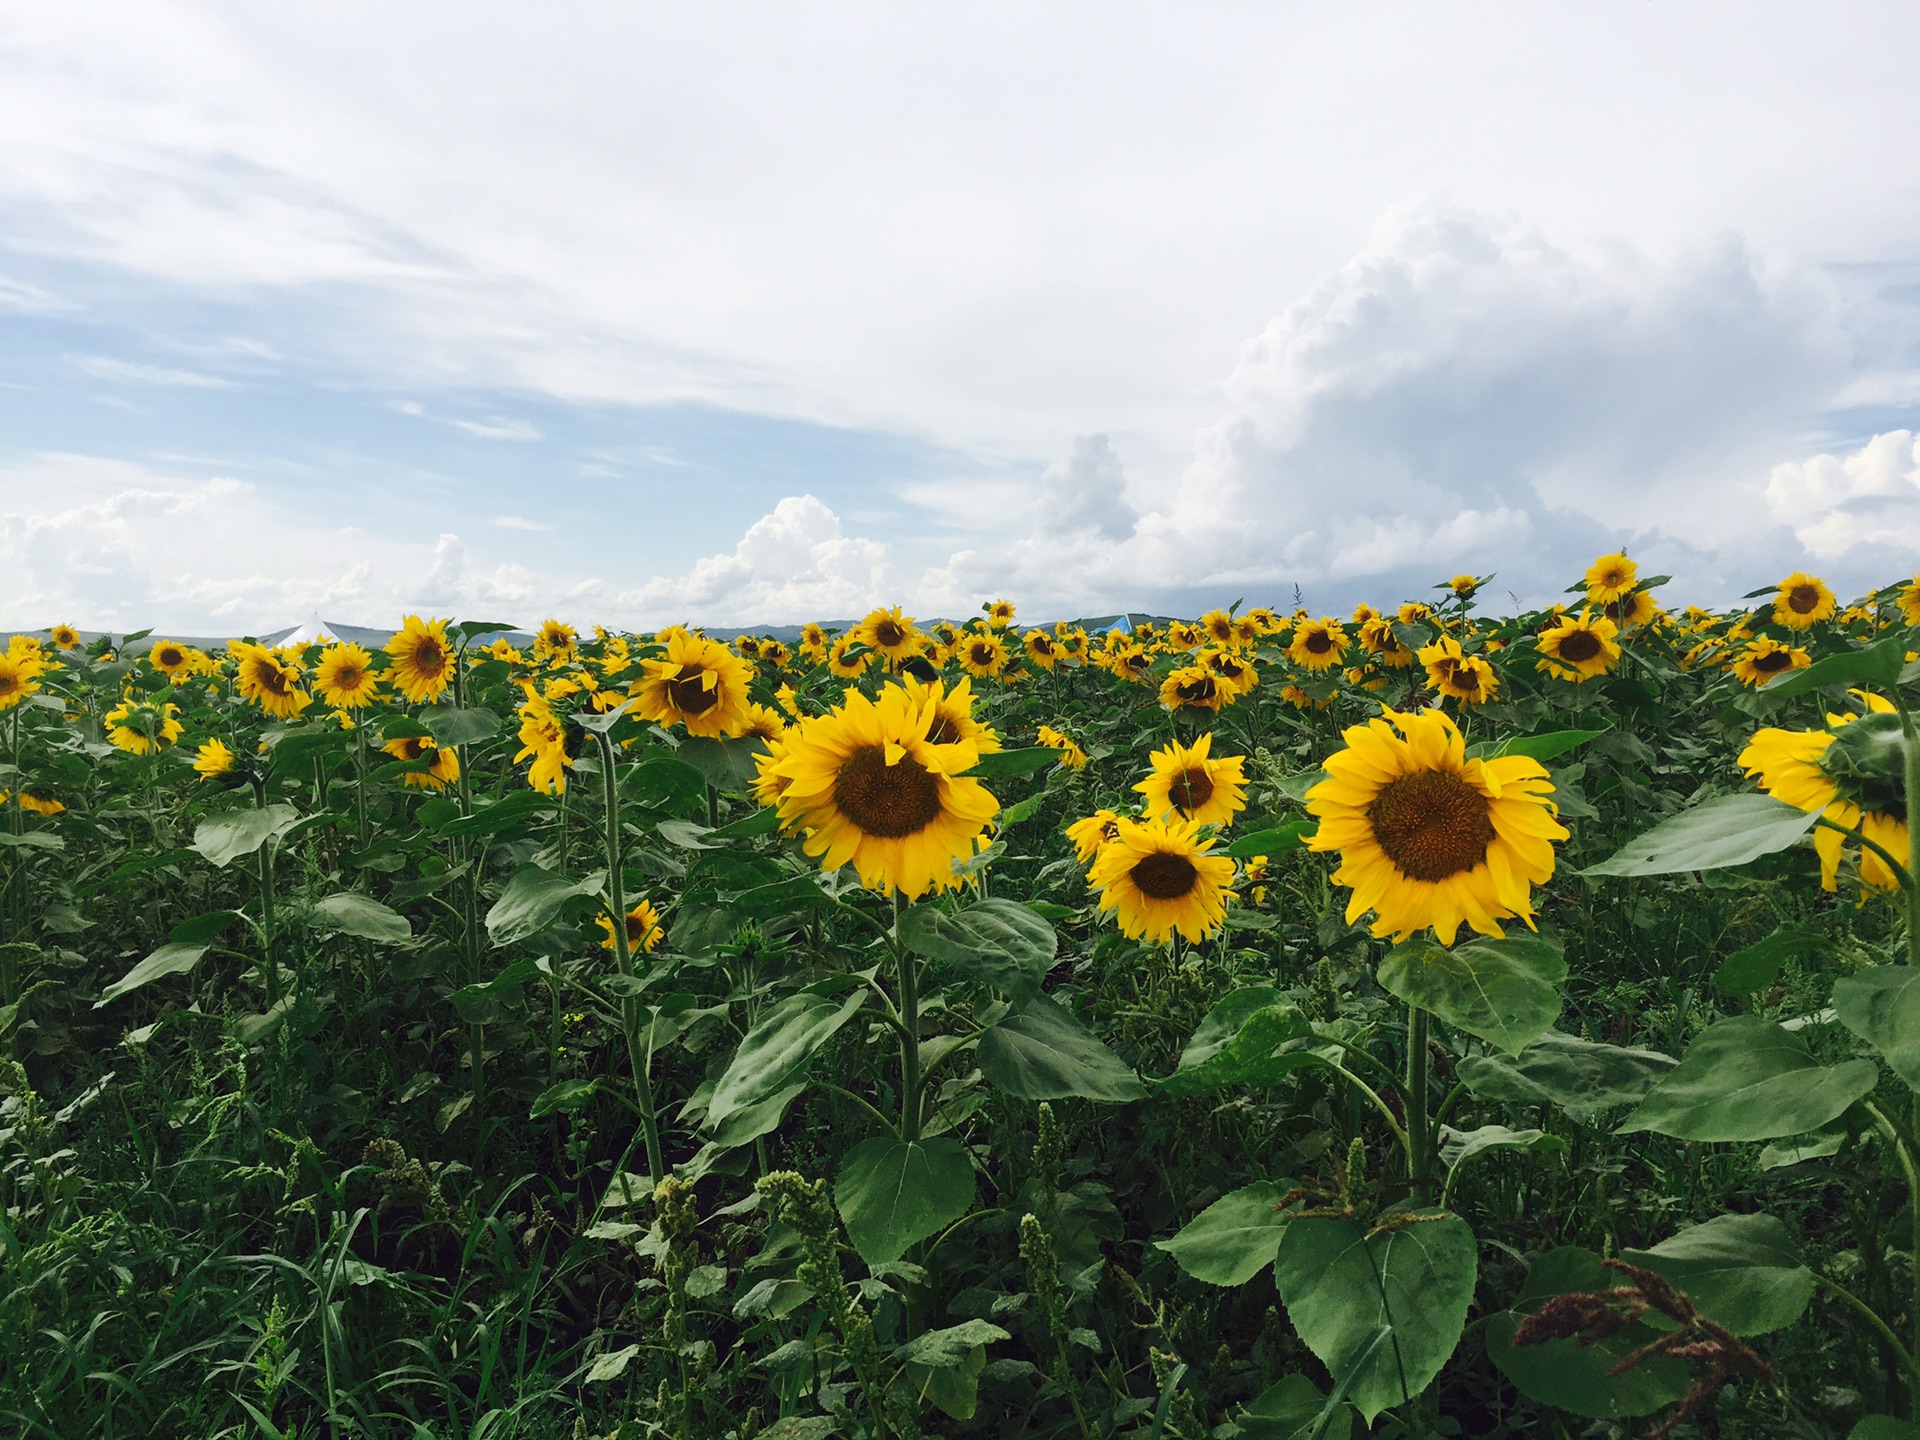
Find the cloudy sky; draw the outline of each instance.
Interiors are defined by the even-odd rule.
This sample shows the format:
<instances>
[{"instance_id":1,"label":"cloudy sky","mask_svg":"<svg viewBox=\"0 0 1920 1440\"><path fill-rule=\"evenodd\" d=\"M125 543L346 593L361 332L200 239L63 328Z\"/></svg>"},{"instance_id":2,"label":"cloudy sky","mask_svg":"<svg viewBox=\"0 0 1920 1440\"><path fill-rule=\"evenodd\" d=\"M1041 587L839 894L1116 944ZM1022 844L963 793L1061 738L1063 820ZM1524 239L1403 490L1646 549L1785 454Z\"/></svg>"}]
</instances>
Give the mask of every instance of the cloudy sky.
<instances>
[{"instance_id":1,"label":"cloudy sky","mask_svg":"<svg viewBox=\"0 0 1920 1440\"><path fill-rule=\"evenodd\" d=\"M0 624L264 631L308 616L380 626L409 611L515 621L739 624L854 615L883 600L952 615L1004 593L1034 617L1253 601L1394 602L1460 570L1495 571L1502 603L1548 599L1614 544L1674 578L1672 599L1727 600L1805 565L1854 593L1920 565L1920 86L1920 10L1909 4L1619 6L1166 4L368 4L0 3Z\"/></svg>"}]
</instances>

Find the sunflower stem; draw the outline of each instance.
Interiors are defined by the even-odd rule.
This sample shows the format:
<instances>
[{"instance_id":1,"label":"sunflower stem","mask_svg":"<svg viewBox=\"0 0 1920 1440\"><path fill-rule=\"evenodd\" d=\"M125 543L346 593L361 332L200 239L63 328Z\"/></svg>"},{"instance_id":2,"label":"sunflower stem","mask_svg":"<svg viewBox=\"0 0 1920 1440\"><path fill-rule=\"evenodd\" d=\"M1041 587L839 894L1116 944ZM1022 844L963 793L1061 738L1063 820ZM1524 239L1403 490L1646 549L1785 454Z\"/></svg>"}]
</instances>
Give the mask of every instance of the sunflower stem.
<instances>
[{"instance_id":1,"label":"sunflower stem","mask_svg":"<svg viewBox=\"0 0 1920 1440\"><path fill-rule=\"evenodd\" d=\"M917 962L901 940L902 921L909 904L897 889L893 893L894 921L890 942L895 956L899 979L899 1005L902 1043L901 1138L911 1143L920 1139L922 1078L918 1040L919 1002L917 983Z\"/></svg>"},{"instance_id":2,"label":"sunflower stem","mask_svg":"<svg viewBox=\"0 0 1920 1440\"><path fill-rule=\"evenodd\" d=\"M604 841L608 873L608 897L612 912L611 926L618 969L623 976L633 975L634 966L628 930L624 888L623 841L616 768L616 750L605 730L594 731L601 754L605 817ZM622 1028L633 1073L642 1131L648 1158L650 1179L657 1185L666 1175L650 1076L651 1030L648 1026L648 1043L642 1046L642 1007L638 997L630 994L621 998Z\"/></svg>"},{"instance_id":3,"label":"sunflower stem","mask_svg":"<svg viewBox=\"0 0 1920 1440\"><path fill-rule=\"evenodd\" d=\"M261 914L260 929L268 1010L272 1008L279 1000L279 980L275 941L275 898L271 853L274 841L268 840L260 845L257 851L257 875L260 892ZM256 778L253 784L257 809L266 808L265 783Z\"/></svg>"},{"instance_id":4,"label":"sunflower stem","mask_svg":"<svg viewBox=\"0 0 1920 1440\"><path fill-rule=\"evenodd\" d=\"M1431 1190L1431 1119L1429 1111L1429 1019L1426 1010L1416 1006L1408 1006L1407 1099L1406 1127L1407 1179L1416 1199Z\"/></svg>"}]
</instances>

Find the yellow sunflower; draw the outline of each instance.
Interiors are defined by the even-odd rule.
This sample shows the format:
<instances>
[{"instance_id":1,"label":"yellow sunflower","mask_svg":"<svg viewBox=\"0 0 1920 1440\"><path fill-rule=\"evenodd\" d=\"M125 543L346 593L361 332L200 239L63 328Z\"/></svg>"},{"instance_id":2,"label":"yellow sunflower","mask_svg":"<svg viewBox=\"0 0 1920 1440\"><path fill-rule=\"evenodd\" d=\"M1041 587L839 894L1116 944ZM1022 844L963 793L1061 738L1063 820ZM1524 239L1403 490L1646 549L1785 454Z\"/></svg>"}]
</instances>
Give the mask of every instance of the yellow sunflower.
<instances>
[{"instance_id":1,"label":"yellow sunflower","mask_svg":"<svg viewBox=\"0 0 1920 1440\"><path fill-rule=\"evenodd\" d=\"M1908 818L1901 776L1862 774L1841 764L1829 767L1838 733L1861 717L1828 712L1828 730L1805 732L1768 727L1757 731L1737 761L1771 796L1806 812L1818 811L1839 830L1820 825L1814 832L1814 846L1820 860L1823 889L1836 891L1838 867L1849 837L1842 832L1857 829L1867 839L1904 861L1908 854ZM1896 875L1874 851L1861 847L1858 869L1860 881L1870 888L1892 891L1900 886ZM1895 707L1883 697L1852 691L1865 704L1868 716L1892 716ZM1897 737L1897 725L1888 727Z\"/></svg>"},{"instance_id":2,"label":"yellow sunflower","mask_svg":"<svg viewBox=\"0 0 1920 1440\"><path fill-rule=\"evenodd\" d=\"M1220 646L1233 646L1239 643L1239 628L1234 618L1229 612L1216 608L1201 615L1197 623L1213 643Z\"/></svg>"},{"instance_id":3,"label":"yellow sunflower","mask_svg":"<svg viewBox=\"0 0 1920 1440\"><path fill-rule=\"evenodd\" d=\"M55 624L50 631L50 641L57 648L67 650L78 648L83 641L77 628L69 624Z\"/></svg>"},{"instance_id":4,"label":"yellow sunflower","mask_svg":"<svg viewBox=\"0 0 1920 1440\"><path fill-rule=\"evenodd\" d=\"M910 700L915 706L932 705L934 713L928 727L927 738L932 744L951 744L963 741L973 744L980 754L997 752L1003 747L999 733L974 716L976 697L972 691L970 678L963 676L951 685L939 680L926 682L910 677L901 682Z\"/></svg>"},{"instance_id":5,"label":"yellow sunflower","mask_svg":"<svg viewBox=\"0 0 1920 1440\"><path fill-rule=\"evenodd\" d=\"M1450 636L1443 636L1434 644L1420 649L1416 655L1425 668L1428 684L1435 692L1469 706L1479 705L1497 697L1500 681L1489 662L1479 656L1466 654L1458 641Z\"/></svg>"},{"instance_id":6,"label":"yellow sunflower","mask_svg":"<svg viewBox=\"0 0 1920 1440\"><path fill-rule=\"evenodd\" d=\"M789 782L778 768L787 756L788 742L799 734L800 725L790 725L782 735L766 743L764 749L753 756L757 775L748 788L753 799L763 808L777 806Z\"/></svg>"},{"instance_id":7,"label":"yellow sunflower","mask_svg":"<svg viewBox=\"0 0 1920 1440\"><path fill-rule=\"evenodd\" d=\"M1647 625L1660 614L1659 608L1650 590L1640 589L1612 601L1604 602L1600 607L1601 613L1623 632Z\"/></svg>"},{"instance_id":8,"label":"yellow sunflower","mask_svg":"<svg viewBox=\"0 0 1920 1440\"><path fill-rule=\"evenodd\" d=\"M1079 770L1087 764L1089 758L1084 750L1068 735L1050 726L1040 725L1036 737L1039 744L1062 752L1059 764L1068 770Z\"/></svg>"},{"instance_id":9,"label":"yellow sunflower","mask_svg":"<svg viewBox=\"0 0 1920 1440\"><path fill-rule=\"evenodd\" d=\"M1152 657L1140 646L1129 643L1111 652L1107 667L1113 675L1130 682L1141 683L1148 679L1153 664Z\"/></svg>"},{"instance_id":10,"label":"yellow sunflower","mask_svg":"<svg viewBox=\"0 0 1920 1440\"><path fill-rule=\"evenodd\" d=\"M1392 669L1410 668L1415 662L1415 653L1403 644L1394 630L1394 622L1386 616L1375 615L1361 622L1358 634L1361 646L1378 663Z\"/></svg>"},{"instance_id":11,"label":"yellow sunflower","mask_svg":"<svg viewBox=\"0 0 1920 1440\"><path fill-rule=\"evenodd\" d=\"M665 660L643 660L644 675L631 686L639 717L666 726L684 724L689 734L714 738L740 735L747 722L748 691L752 678L752 668L740 657L716 641L682 634L670 639Z\"/></svg>"},{"instance_id":12,"label":"yellow sunflower","mask_svg":"<svg viewBox=\"0 0 1920 1440\"><path fill-rule=\"evenodd\" d=\"M802 627L799 643L801 651L810 661L816 664L824 662L827 656L828 643L827 633L818 622L810 622Z\"/></svg>"},{"instance_id":13,"label":"yellow sunflower","mask_svg":"<svg viewBox=\"0 0 1920 1440\"><path fill-rule=\"evenodd\" d=\"M885 657L889 665L894 667L909 657L923 653L929 638L915 627L913 617L905 616L899 606L874 609L852 632L873 651Z\"/></svg>"},{"instance_id":14,"label":"yellow sunflower","mask_svg":"<svg viewBox=\"0 0 1920 1440\"><path fill-rule=\"evenodd\" d=\"M988 623L994 630L1003 630L1009 627L1015 618L1016 608L1013 602L1005 599L997 599L984 607Z\"/></svg>"},{"instance_id":15,"label":"yellow sunflower","mask_svg":"<svg viewBox=\"0 0 1920 1440\"><path fill-rule=\"evenodd\" d=\"M66 807L63 802L50 797L38 795L23 789L16 798L16 803L21 809L44 818L50 818L65 812ZM0 792L0 800L4 800L4 792Z\"/></svg>"},{"instance_id":16,"label":"yellow sunflower","mask_svg":"<svg viewBox=\"0 0 1920 1440\"><path fill-rule=\"evenodd\" d=\"M1212 733L1200 736L1190 748L1175 740L1163 749L1151 752L1152 774L1132 788L1145 797L1145 812L1151 818L1178 816L1198 823L1226 825L1246 804L1244 756L1210 757Z\"/></svg>"},{"instance_id":17,"label":"yellow sunflower","mask_svg":"<svg viewBox=\"0 0 1920 1440\"><path fill-rule=\"evenodd\" d=\"M784 643L774 639L767 639L760 643L758 660L763 665L775 671L787 669L792 660L792 652Z\"/></svg>"},{"instance_id":18,"label":"yellow sunflower","mask_svg":"<svg viewBox=\"0 0 1920 1440\"><path fill-rule=\"evenodd\" d=\"M298 717L311 703L311 696L299 686L302 676L298 667L283 661L267 647L243 641L229 642L228 651L236 663L236 685L242 697L256 703L268 714L280 720L291 720Z\"/></svg>"},{"instance_id":19,"label":"yellow sunflower","mask_svg":"<svg viewBox=\"0 0 1920 1440\"><path fill-rule=\"evenodd\" d=\"M1198 663L1220 679L1234 686L1237 692L1244 697L1260 683L1256 661L1241 650L1216 647L1209 647L1202 650L1197 657Z\"/></svg>"},{"instance_id":20,"label":"yellow sunflower","mask_svg":"<svg viewBox=\"0 0 1920 1440\"><path fill-rule=\"evenodd\" d=\"M183 683L192 674L192 656L189 648L173 640L162 640L154 643L148 654L149 663L166 675L173 684Z\"/></svg>"},{"instance_id":21,"label":"yellow sunflower","mask_svg":"<svg viewBox=\"0 0 1920 1440\"><path fill-rule=\"evenodd\" d=\"M40 689L38 678L46 668L45 663L36 657L0 652L0 712L16 706L29 695Z\"/></svg>"},{"instance_id":22,"label":"yellow sunflower","mask_svg":"<svg viewBox=\"0 0 1920 1440\"><path fill-rule=\"evenodd\" d=\"M975 838L998 811L998 803L979 781L962 776L977 763L979 751L971 740L936 743L928 737L937 713L932 702L915 703L906 688L889 684L876 701L849 689L841 706L788 732L784 755L761 773L766 787L784 786L777 805L785 828L805 834L803 849L831 872L852 863L866 888L917 898L930 890L954 888L953 862L973 856Z\"/></svg>"},{"instance_id":23,"label":"yellow sunflower","mask_svg":"<svg viewBox=\"0 0 1920 1440\"><path fill-rule=\"evenodd\" d=\"M1796 572L1781 582L1773 602L1772 617L1775 622L1793 630L1807 630L1817 623L1832 618L1837 608L1836 596L1819 578L1803 572Z\"/></svg>"},{"instance_id":24,"label":"yellow sunflower","mask_svg":"<svg viewBox=\"0 0 1920 1440\"><path fill-rule=\"evenodd\" d=\"M1287 650L1288 657L1296 664L1310 671L1323 672L1339 667L1349 644L1348 636L1338 620L1331 617L1323 617L1317 620L1304 621L1296 626L1294 636Z\"/></svg>"},{"instance_id":25,"label":"yellow sunflower","mask_svg":"<svg viewBox=\"0 0 1920 1440\"><path fill-rule=\"evenodd\" d=\"M1235 868L1232 859L1207 853L1213 841L1200 839L1198 822L1152 819L1144 821L1118 820L1114 837L1099 848L1088 876L1089 887L1101 891L1100 910L1115 912L1121 931L1130 938L1165 943L1176 931L1193 944L1203 941L1222 926Z\"/></svg>"},{"instance_id":26,"label":"yellow sunflower","mask_svg":"<svg viewBox=\"0 0 1920 1440\"><path fill-rule=\"evenodd\" d=\"M1564 616L1553 626L1541 632L1536 641L1540 657L1536 667L1561 680L1578 684L1609 672L1621 661L1622 653L1616 641L1618 630L1612 621L1583 612L1579 617Z\"/></svg>"},{"instance_id":27,"label":"yellow sunflower","mask_svg":"<svg viewBox=\"0 0 1920 1440\"><path fill-rule=\"evenodd\" d=\"M1320 710L1329 708L1333 702L1333 695L1317 698L1297 684L1288 684L1281 687L1279 694L1291 707L1300 710Z\"/></svg>"},{"instance_id":28,"label":"yellow sunflower","mask_svg":"<svg viewBox=\"0 0 1920 1440\"><path fill-rule=\"evenodd\" d=\"M1023 648L1028 661L1040 669L1051 671L1063 657L1061 648L1056 642L1055 638L1043 630L1028 631L1023 640Z\"/></svg>"},{"instance_id":29,"label":"yellow sunflower","mask_svg":"<svg viewBox=\"0 0 1920 1440\"><path fill-rule=\"evenodd\" d=\"M378 688L378 679L371 669L372 656L365 648L352 642L337 642L323 652L315 672L314 685L322 700L331 707L350 711L362 708L371 702Z\"/></svg>"},{"instance_id":30,"label":"yellow sunflower","mask_svg":"<svg viewBox=\"0 0 1920 1440\"><path fill-rule=\"evenodd\" d=\"M1589 603L1603 605L1618 601L1634 590L1638 582L1637 566L1623 551L1599 556L1586 571L1584 577Z\"/></svg>"},{"instance_id":31,"label":"yellow sunflower","mask_svg":"<svg viewBox=\"0 0 1920 1440\"><path fill-rule=\"evenodd\" d=\"M118 748L137 755L152 754L175 743L184 731L177 718L178 708L171 703L157 704L127 698L103 717L108 740Z\"/></svg>"},{"instance_id":32,"label":"yellow sunflower","mask_svg":"<svg viewBox=\"0 0 1920 1440\"><path fill-rule=\"evenodd\" d=\"M1161 705L1169 711L1191 708L1216 712L1235 701L1240 695L1239 688L1200 664L1181 667L1169 672L1160 685L1159 692Z\"/></svg>"},{"instance_id":33,"label":"yellow sunflower","mask_svg":"<svg viewBox=\"0 0 1920 1440\"><path fill-rule=\"evenodd\" d=\"M1552 877L1555 860L1552 842L1568 838L1549 797L1553 787L1543 766L1531 758L1467 759L1461 734L1450 718L1436 709L1408 715L1388 709L1383 718L1344 731L1345 747L1325 761L1328 778L1307 792L1307 810L1321 822L1308 848L1342 855L1332 880L1353 890L1345 915L1348 923L1374 911L1373 935L1403 940L1429 926L1450 946L1463 922L1481 934L1500 936L1502 919L1519 918L1532 925L1531 887Z\"/></svg>"},{"instance_id":34,"label":"yellow sunflower","mask_svg":"<svg viewBox=\"0 0 1920 1440\"><path fill-rule=\"evenodd\" d=\"M958 658L969 674L981 678L992 678L1000 675L1007 665L1008 653L1004 639L997 632L971 633L960 640L957 651Z\"/></svg>"},{"instance_id":35,"label":"yellow sunflower","mask_svg":"<svg viewBox=\"0 0 1920 1440\"><path fill-rule=\"evenodd\" d=\"M664 940L665 932L655 907L645 899L641 899L625 916L625 925L629 955L650 953ZM598 923L605 933L600 948L610 950L616 949L616 937L612 919L603 913L598 919Z\"/></svg>"},{"instance_id":36,"label":"yellow sunflower","mask_svg":"<svg viewBox=\"0 0 1920 1440\"><path fill-rule=\"evenodd\" d=\"M1447 583L1447 588L1458 598L1464 600L1471 599L1477 592L1481 583L1480 578L1470 574L1460 574L1451 578Z\"/></svg>"},{"instance_id":37,"label":"yellow sunflower","mask_svg":"<svg viewBox=\"0 0 1920 1440\"><path fill-rule=\"evenodd\" d=\"M552 663L562 663L573 658L576 652L577 629L557 619L544 620L535 635L534 650L536 658L543 658Z\"/></svg>"},{"instance_id":38,"label":"yellow sunflower","mask_svg":"<svg viewBox=\"0 0 1920 1440\"><path fill-rule=\"evenodd\" d=\"M746 708L746 721L739 733L739 738L756 738L768 744L778 740L788 727L784 718L773 708L750 701Z\"/></svg>"},{"instance_id":39,"label":"yellow sunflower","mask_svg":"<svg viewBox=\"0 0 1920 1440\"><path fill-rule=\"evenodd\" d=\"M1064 832L1075 847L1078 860L1083 864L1090 862L1108 842L1116 838L1122 817L1114 811L1102 807L1092 815L1066 826Z\"/></svg>"},{"instance_id":40,"label":"yellow sunflower","mask_svg":"<svg viewBox=\"0 0 1920 1440\"><path fill-rule=\"evenodd\" d=\"M1812 658L1806 649L1790 647L1769 637L1761 637L1754 640L1734 658L1731 668L1736 676L1750 687L1762 686L1777 675L1809 666Z\"/></svg>"},{"instance_id":41,"label":"yellow sunflower","mask_svg":"<svg viewBox=\"0 0 1920 1440\"><path fill-rule=\"evenodd\" d=\"M1920 574L1901 588L1896 598L1896 602L1903 621L1910 626L1920 626Z\"/></svg>"},{"instance_id":42,"label":"yellow sunflower","mask_svg":"<svg viewBox=\"0 0 1920 1440\"><path fill-rule=\"evenodd\" d=\"M865 672L872 660L872 652L861 647L860 638L850 633L836 638L828 648L826 662L831 673L841 679L856 679Z\"/></svg>"},{"instance_id":43,"label":"yellow sunflower","mask_svg":"<svg viewBox=\"0 0 1920 1440\"><path fill-rule=\"evenodd\" d=\"M236 762L235 753L220 739L211 739L197 748L192 767L203 780L224 775L232 771Z\"/></svg>"},{"instance_id":44,"label":"yellow sunflower","mask_svg":"<svg viewBox=\"0 0 1920 1440\"><path fill-rule=\"evenodd\" d=\"M410 615L404 618L403 628L390 639L385 649L394 661L389 673L392 683L410 701L417 704L433 702L450 685L454 671L454 650L446 639L446 620L426 620Z\"/></svg>"},{"instance_id":45,"label":"yellow sunflower","mask_svg":"<svg viewBox=\"0 0 1920 1440\"><path fill-rule=\"evenodd\" d=\"M528 778L530 786L541 793L557 795L566 793L567 773L575 760L568 743L570 733L565 720L553 710L552 697L535 694L529 682L527 698L520 708L518 734L522 747L514 756L515 763L530 759ZM579 729L578 734L583 741L586 733Z\"/></svg>"},{"instance_id":46,"label":"yellow sunflower","mask_svg":"<svg viewBox=\"0 0 1920 1440\"><path fill-rule=\"evenodd\" d=\"M430 754L434 757L428 770L404 773L401 777L404 784L411 787L439 790L458 779L460 771L457 749L453 747L439 747L432 738L424 736L407 736L388 741L383 746L384 752L404 761L419 761Z\"/></svg>"}]
</instances>

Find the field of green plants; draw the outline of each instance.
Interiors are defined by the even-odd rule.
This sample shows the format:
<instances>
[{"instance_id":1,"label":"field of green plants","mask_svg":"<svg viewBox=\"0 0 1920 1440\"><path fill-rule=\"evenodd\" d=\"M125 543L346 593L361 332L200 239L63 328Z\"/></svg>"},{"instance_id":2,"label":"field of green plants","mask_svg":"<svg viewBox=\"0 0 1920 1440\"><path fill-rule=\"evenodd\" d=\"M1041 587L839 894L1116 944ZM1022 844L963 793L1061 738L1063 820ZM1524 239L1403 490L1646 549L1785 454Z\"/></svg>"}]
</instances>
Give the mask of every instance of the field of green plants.
<instances>
[{"instance_id":1,"label":"field of green plants","mask_svg":"<svg viewBox=\"0 0 1920 1440\"><path fill-rule=\"evenodd\" d=\"M1285 1440L1450 1436L1914 1437L1920 1402L1920 855L1906 817L1920 786L1920 577L1846 603L1809 574L1766 585L1733 610L1668 612L1659 578L1605 555L1549 610L1506 616L1481 607L1487 577L1460 576L1419 600L1341 618L1235 607L1189 621L1026 627L1002 601L965 623L919 622L895 609L791 640L407 618L384 648L84 636L68 625L12 637L0 664L0 1432L25 1437L812 1440L928 1436Z\"/></svg>"}]
</instances>

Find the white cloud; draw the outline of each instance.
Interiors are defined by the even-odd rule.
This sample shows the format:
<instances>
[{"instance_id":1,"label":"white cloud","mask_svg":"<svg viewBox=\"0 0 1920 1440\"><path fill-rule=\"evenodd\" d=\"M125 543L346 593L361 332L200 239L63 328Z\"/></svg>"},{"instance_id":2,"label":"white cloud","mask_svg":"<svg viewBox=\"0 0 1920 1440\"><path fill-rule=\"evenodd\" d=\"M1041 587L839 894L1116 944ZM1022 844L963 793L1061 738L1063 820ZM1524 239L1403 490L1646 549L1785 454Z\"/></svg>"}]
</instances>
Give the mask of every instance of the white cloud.
<instances>
[{"instance_id":1,"label":"white cloud","mask_svg":"<svg viewBox=\"0 0 1920 1440\"><path fill-rule=\"evenodd\" d=\"M481 439L518 442L533 441L542 438L541 431L527 421L495 417L488 422L480 422L456 419L449 423Z\"/></svg>"},{"instance_id":2,"label":"white cloud","mask_svg":"<svg viewBox=\"0 0 1920 1440\"><path fill-rule=\"evenodd\" d=\"M1874 436L1859 448L1843 455L1825 454L1774 466L1766 487L1766 502L1775 518L1789 525L1806 549L1821 560L1832 560L1864 547L1903 549L1910 554L1920 551L1920 438L1903 428Z\"/></svg>"},{"instance_id":3,"label":"white cloud","mask_svg":"<svg viewBox=\"0 0 1920 1440\"><path fill-rule=\"evenodd\" d=\"M530 532L550 532L556 529L554 525L536 521L517 515L503 514L492 517L491 523L497 527Z\"/></svg>"},{"instance_id":4,"label":"white cloud","mask_svg":"<svg viewBox=\"0 0 1920 1440\"><path fill-rule=\"evenodd\" d=\"M205 389L236 389L235 381L203 373L94 355L76 355L68 357L73 365L84 373L97 379L175 387Z\"/></svg>"}]
</instances>

